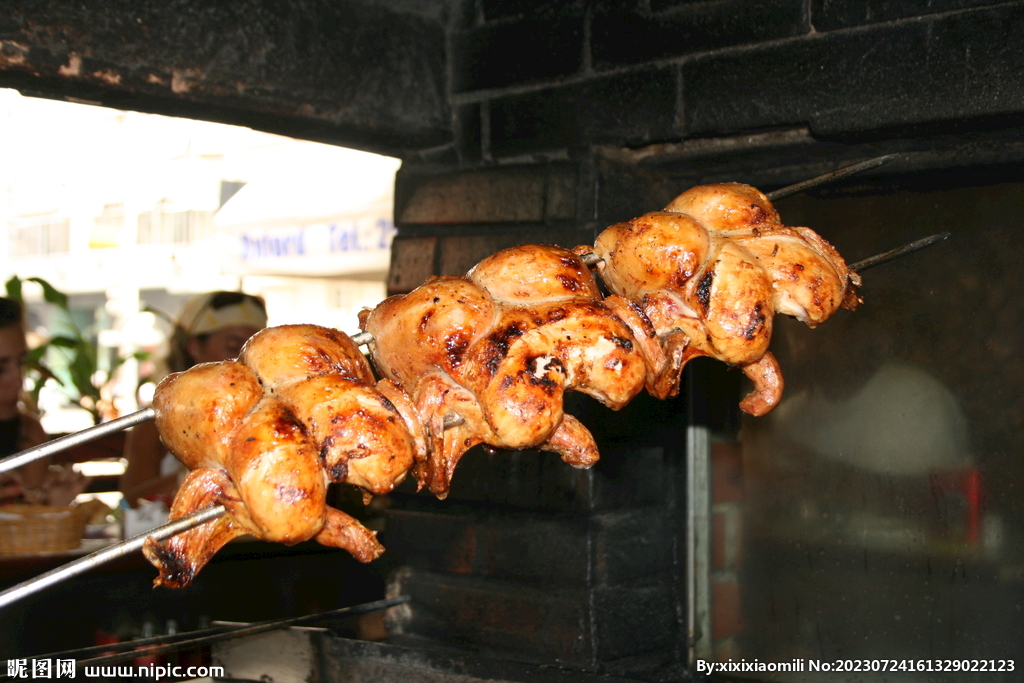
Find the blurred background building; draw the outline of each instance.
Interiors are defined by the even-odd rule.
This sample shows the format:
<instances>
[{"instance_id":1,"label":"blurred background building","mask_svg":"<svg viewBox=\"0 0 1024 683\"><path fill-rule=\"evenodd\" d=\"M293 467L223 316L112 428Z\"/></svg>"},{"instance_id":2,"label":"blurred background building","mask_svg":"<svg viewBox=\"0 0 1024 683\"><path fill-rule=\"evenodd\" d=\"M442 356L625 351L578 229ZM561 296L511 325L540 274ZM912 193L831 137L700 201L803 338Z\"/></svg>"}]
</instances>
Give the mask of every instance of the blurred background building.
<instances>
[{"instance_id":1,"label":"blurred background building","mask_svg":"<svg viewBox=\"0 0 1024 683\"><path fill-rule=\"evenodd\" d=\"M0 277L42 278L69 295L75 322L95 336L102 357L149 351L152 361L128 361L107 384L114 409L121 414L133 411L153 387L145 379L158 379L167 336L180 306L191 294L217 289L242 290L265 298L271 325L308 321L349 331L357 329L357 311L384 298L392 235L393 185L397 159L218 124L24 97L15 91L0 89L0 244ZM91 417L54 389L42 392L39 407L47 432L73 432L91 424ZM51 333L53 311L42 300L41 290L27 283L31 331L41 337Z\"/></svg>"}]
</instances>

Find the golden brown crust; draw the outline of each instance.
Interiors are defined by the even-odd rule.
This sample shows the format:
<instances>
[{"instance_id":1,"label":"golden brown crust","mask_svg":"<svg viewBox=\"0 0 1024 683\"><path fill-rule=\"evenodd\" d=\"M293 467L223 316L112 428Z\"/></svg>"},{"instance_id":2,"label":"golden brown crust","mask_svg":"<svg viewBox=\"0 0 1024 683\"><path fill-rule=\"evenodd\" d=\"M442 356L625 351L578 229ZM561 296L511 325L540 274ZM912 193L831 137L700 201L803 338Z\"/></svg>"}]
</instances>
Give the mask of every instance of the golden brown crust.
<instances>
[{"instance_id":1,"label":"golden brown crust","mask_svg":"<svg viewBox=\"0 0 1024 683\"><path fill-rule=\"evenodd\" d=\"M221 547L234 538L248 531L237 515L229 513L178 534L162 542L158 542L152 538L147 539L143 547L144 556L159 570L159 575L154 581L154 585L175 588L185 587L191 584L195 576L209 561ZM184 480L172 504L169 519L174 520L215 504L223 504L243 513L237 491L225 471L218 468L199 468L191 471Z\"/></svg>"},{"instance_id":2,"label":"golden brown crust","mask_svg":"<svg viewBox=\"0 0 1024 683\"><path fill-rule=\"evenodd\" d=\"M316 540L322 545L344 549L361 562L366 563L370 562L378 557L384 552L384 547L376 540L376 532L369 530L354 518L339 510L328 507L327 511L326 522L322 531L316 536Z\"/></svg>"},{"instance_id":3,"label":"golden brown crust","mask_svg":"<svg viewBox=\"0 0 1024 683\"><path fill-rule=\"evenodd\" d=\"M373 382L373 374L369 364L357 346L348 335L333 329L314 325L286 325L263 329L247 341L238 359L253 369L265 388L272 391L277 384L318 375L333 374L369 383Z\"/></svg>"},{"instance_id":4,"label":"golden brown crust","mask_svg":"<svg viewBox=\"0 0 1024 683\"><path fill-rule=\"evenodd\" d=\"M326 490L329 482L351 483L371 494L389 492L408 472L417 458L425 459L426 440L421 429L416 430L415 407L399 386L386 381L376 388L368 363L352 340L338 331L311 325L292 325L264 330L248 342L238 361L199 365L160 383L154 402L157 426L167 447L192 469L171 505L173 519L218 502L227 506L227 514L163 543L147 542L146 556L161 570L159 585L184 586L226 541L244 532L266 540L291 544L313 538L330 545L347 548L361 561L369 561L383 551L372 534L353 519L326 506Z\"/></svg>"},{"instance_id":5,"label":"golden brown crust","mask_svg":"<svg viewBox=\"0 0 1024 683\"><path fill-rule=\"evenodd\" d=\"M146 556L161 569L161 585L186 585L221 545L242 532L288 544L314 537L323 544L346 548L360 561L369 562L384 551L371 531L325 503L327 483L342 482L361 487L367 495L389 493L409 471L441 499L447 495L458 461L472 446L553 451L574 467L589 467L600 458L592 434L562 406L565 391L585 392L615 410L624 406L644 387L659 399L677 393L682 370L690 358L705 354L741 368L755 385L740 407L755 416L768 412L780 399L784 382L769 348L774 313L790 314L814 327L841 307L856 307L858 278L829 243L808 228L784 226L766 196L746 184L726 183L689 189L665 208L604 229L592 249L523 244L481 260L465 277L435 277L406 295L393 296L359 316L376 368L385 377L376 383L369 364L349 336L310 324L265 329L246 344L239 361L200 366L166 379L156 391L157 424L168 447L193 469L172 506L174 518L216 502L226 506L229 513L165 543L147 542ZM612 296L604 299L586 263L595 263Z\"/></svg>"},{"instance_id":6,"label":"golden brown crust","mask_svg":"<svg viewBox=\"0 0 1024 683\"><path fill-rule=\"evenodd\" d=\"M153 403L156 416L155 420L163 443L181 462L191 469L218 466L227 458L231 436L262 396L262 389L256 376L248 366L234 361L200 364L185 372L170 375L158 384Z\"/></svg>"},{"instance_id":7,"label":"golden brown crust","mask_svg":"<svg viewBox=\"0 0 1024 683\"><path fill-rule=\"evenodd\" d=\"M471 269L466 278L487 291L494 300L509 304L530 305L552 301L562 301L575 298L600 298L598 287L588 268L576 254L569 250L556 246L530 244L505 249L483 260Z\"/></svg>"},{"instance_id":8,"label":"golden brown crust","mask_svg":"<svg viewBox=\"0 0 1024 683\"><path fill-rule=\"evenodd\" d=\"M638 304L652 324L663 347L664 365L660 371L653 365L647 388L658 397L675 394L683 366L689 358L704 354L743 368L756 384L755 394L740 405L747 411L762 414L778 401L783 383L776 364L767 354L775 312L791 315L813 327L831 316L839 307L854 308L861 301L855 292L860 281L830 244L808 228L784 226L767 197L755 188L733 182L695 187L676 197L662 212L655 212L609 227L598 236L594 251L602 260L597 268L609 290Z\"/></svg>"},{"instance_id":9,"label":"golden brown crust","mask_svg":"<svg viewBox=\"0 0 1024 683\"><path fill-rule=\"evenodd\" d=\"M239 493L257 536L268 541L292 544L307 540L319 532L324 522L327 481L314 444L307 439L304 427L283 402L266 394L234 433L229 455L224 462L224 467Z\"/></svg>"},{"instance_id":10,"label":"golden brown crust","mask_svg":"<svg viewBox=\"0 0 1024 683\"><path fill-rule=\"evenodd\" d=\"M455 466L466 450L480 443L503 449L546 448L582 455L569 456L577 462L593 462L597 452L586 430L563 414L563 393L569 390L582 391L618 410L645 386L649 362L632 329L643 330L648 351L655 349L654 332L639 310L627 306L630 325L618 317L614 308L602 304L595 280L576 253L559 247L528 245L501 251L478 264L466 278L437 278L404 296L391 297L363 317L363 329L373 335L372 353L375 365L411 395L426 426L428 458L416 471L418 481L442 498L447 493Z\"/></svg>"},{"instance_id":11,"label":"golden brown crust","mask_svg":"<svg viewBox=\"0 0 1024 683\"><path fill-rule=\"evenodd\" d=\"M402 480L414 463L417 447L398 409L372 386L337 375L321 375L309 379L279 385L276 395L298 418L318 451L318 464L330 482L353 484L371 493L382 494L389 492Z\"/></svg>"},{"instance_id":12,"label":"golden brown crust","mask_svg":"<svg viewBox=\"0 0 1024 683\"><path fill-rule=\"evenodd\" d=\"M709 229L724 232L735 230L769 230L773 227L782 225L779 215L766 196L754 187L738 183L720 183L697 186L685 191L674 199L665 207L665 211L685 214L691 216Z\"/></svg>"}]
</instances>

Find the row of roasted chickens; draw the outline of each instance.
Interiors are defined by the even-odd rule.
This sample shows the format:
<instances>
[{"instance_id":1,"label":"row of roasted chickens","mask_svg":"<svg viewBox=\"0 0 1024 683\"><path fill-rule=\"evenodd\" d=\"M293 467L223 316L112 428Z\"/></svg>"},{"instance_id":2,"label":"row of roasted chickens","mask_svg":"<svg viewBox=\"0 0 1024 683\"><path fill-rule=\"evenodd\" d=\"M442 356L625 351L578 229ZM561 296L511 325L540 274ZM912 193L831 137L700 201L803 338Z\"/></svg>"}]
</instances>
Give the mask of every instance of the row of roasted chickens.
<instances>
[{"instance_id":1,"label":"row of roasted chickens","mask_svg":"<svg viewBox=\"0 0 1024 683\"><path fill-rule=\"evenodd\" d=\"M581 391L618 410L644 388L658 399L676 394L686 361L704 354L741 368L755 386L740 406L751 415L763 415L779 401L783 380L769 348L774 313L786 313L814 326L842 307L855 308L859 278L828 243L808 228L786 227L764 194L744 184L693 187L663 210L606 228L592 248L527 245L504 250L480 262L464 277L437 277L406 295L393 296L361 315L361 328L372 336L369 353L382 379L375 380L371 367L351 337L313 324L268 328L249 340L237 361L201 365L167 378L158 388L154 404L163 444L191 470L172 505L172 519L218 502L228 513L160 544L150 538L144 552L161 572L156 584L184 587L222 545L240 533L289 544L311 539L345 549L366 563L384 551L371 530L325 502L329 483L351 483L369 495L389 493L409 473L440 498L446 496L458 460L473 446L554 451L569 465L588 468L600 458L593 437L577 419L563 411L563 392ZM611 295L603 297L588 263L594 266Z\"/></svg>"}]
</instances>

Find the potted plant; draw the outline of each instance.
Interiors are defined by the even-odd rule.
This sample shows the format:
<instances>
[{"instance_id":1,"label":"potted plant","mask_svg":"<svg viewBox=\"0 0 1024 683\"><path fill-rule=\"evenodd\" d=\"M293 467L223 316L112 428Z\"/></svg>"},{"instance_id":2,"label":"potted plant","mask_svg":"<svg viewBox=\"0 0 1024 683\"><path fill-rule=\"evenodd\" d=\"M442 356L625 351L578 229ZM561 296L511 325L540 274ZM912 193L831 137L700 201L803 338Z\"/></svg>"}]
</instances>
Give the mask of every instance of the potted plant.
<instances>
[{"instance_id":1,"label":"potted plant","mask_svg":"<svg viewBox=\"0 0 1024 683\"><path fill-rule=\"evenodd\" d=\"M6 297L24 302L22 290L23 282L33 282L41 286L44 301L58 309L59 325L53 327L57 332L29 351L26 361L26 374L31 385L29 391L33 404L37 404L40 392L47 381L53 380L59 390L67 396L71 402L89 412L95 425L113 410L102 394L103 387L125 361L131 358L141 360L148 357L148 352L140 351L124 356L117 354L110 358L108 368L101 368L99 350L88 330L80 327L71 312L67 295L57 289L44 279L35 277L22 279L15 275L6 282Z\"/></svg>"}]
</instances>

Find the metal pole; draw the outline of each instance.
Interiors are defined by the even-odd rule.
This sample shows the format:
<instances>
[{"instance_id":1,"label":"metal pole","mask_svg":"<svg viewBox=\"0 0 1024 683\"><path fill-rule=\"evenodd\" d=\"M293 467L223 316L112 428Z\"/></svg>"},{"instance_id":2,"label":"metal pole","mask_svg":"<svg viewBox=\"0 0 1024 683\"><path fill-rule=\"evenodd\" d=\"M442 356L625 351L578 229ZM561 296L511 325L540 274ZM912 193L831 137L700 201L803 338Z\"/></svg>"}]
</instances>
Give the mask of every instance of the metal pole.
<instances>
[{"instance_id":1,"label":"metal pole","mask_svg":"<svg viewBox=\"0 0 1024 683\"><path fill-rule=\"evenodd\" d=\"M698 392L697 381L692 371L686 375L687 386L688 412L686 455L686 487L687 525L686 558L687 576L689 665L693 670L698 659L709 660L711 656L711 602L710 585L711 555L710 538L711 514L710 431L708 427L697 423L694 407Z\"/></svg>"},{"instance_id":2,"label":"metal pole","mask_svg":"<svg viewBox=\"0 0 1024 683\"><path fill-rule=\"evenodd\" d=\"M141 423L155 418L155 410L150 407L110 421L45 443L0 460L0 474L15 469L35 460L52 455L113 433L127 429ZM358 345L366 345L374 340L369 332L358 332L349 337Z\"/></svg>"},{"instance_id":3,"label":"metal pole","mask_svg":"<svg viewBox=\"0 0 1024 683\"><path fill-rule=\"evenodd\" d=\"M85 660L83 664L96 666L113 664L125 661L130 661L139 657L169 653L217 643L311 622L315 622L330 617L371 613L388 609L411 601L411 595L403 595L321 613L257 623L221 631L191 639L139 648L132 651Z\"/></svg>"},{"instance_id":4,"label":"metal pole","mask_svg":"<svg viewBox=\"0 0 1024 683\"><path fill-rule=\"evenodd\" d=\"M0 609L32 594L64 580L83 573L93 568L141 549L145 541L151 537L159 541L218 517L225 512L225 507L217 505L196 512L98 551L21 583L0 593Z\"/></svg>"},{"instance_id":5,"label":"metal pole","mask_svg":"<svg viewBox=\"0 0 1024 683\"><path fill-rule=\"evenodd\" d=\"M367 345L373 341L373 336L368 332L362 331L349 336L351 340L358 346Z\"/></svg>"},{"instance_id":6,"label":"metal pole","mask_svg":"<svg viewBox=\"0 0 1024 683\"><path fill-rule=\"evenodd\" d=\"M940 242L946 239L950 236L950 232L944 232L920 239L893 249L858 261L849 265L849 269L856 272L860 272L867 269L893 260Z\"/></svg>"},{"instance_id":7,"label":"metal pole","mask_svg":"<svg viewBox=\"0 0 1024 683\"><path fill-rule=\"evenodd\" d=\"M154 418L156 413L151 407L122 417L45 443L0 460L0 473L6 472L38 459L72 448L99 438L131 427Z\"/></svg>"},{"instance_id":8,"label":"metal pole","mask_svg":"<svg viewBox=\"0 0 1024 683\"><path fill-rule=\"evenodd\" d=\"M773 202L817 186L833 182L888 163L897 158L900 154L896 153L868 160L844 167L789 186L784 187L766 194L767 198Z\"/></svg>"}]
</instances>

